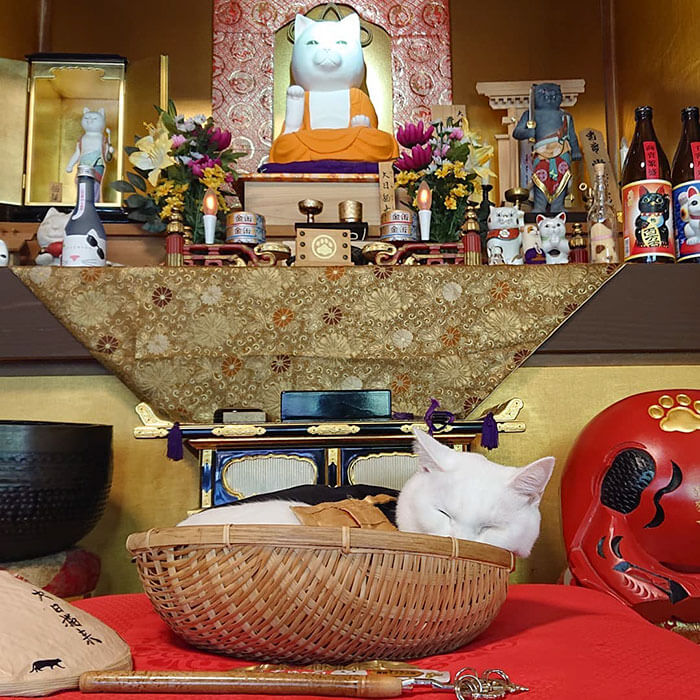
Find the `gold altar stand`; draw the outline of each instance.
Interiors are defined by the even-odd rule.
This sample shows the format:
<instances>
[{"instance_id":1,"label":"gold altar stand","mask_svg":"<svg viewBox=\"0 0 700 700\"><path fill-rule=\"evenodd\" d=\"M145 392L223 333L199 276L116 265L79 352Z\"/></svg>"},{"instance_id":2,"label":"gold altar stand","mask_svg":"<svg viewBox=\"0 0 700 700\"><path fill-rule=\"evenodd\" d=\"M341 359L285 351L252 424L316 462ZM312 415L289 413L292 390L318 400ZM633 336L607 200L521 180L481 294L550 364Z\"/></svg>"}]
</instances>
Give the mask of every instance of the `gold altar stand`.
<instances>
[{"instance_id":1,"label":"gold altar stand","mask_svg":"<svg viewBox=\"0 0 700 700\"><path fill-rule=\"evenodd\" d=\"M215 409L226 406L262 408L272 420L279 418L279 397L282 390L391 388L394 410L423 416L432 396L441 401L441 408L465 416L513 370L522 363L569 315L599 289L618 268L595 265L515 266L455 266L288 268L67 268L15 267L13 272L98 360L162 417L183 422L210 423Z\"/></svg>"}]
</instances>

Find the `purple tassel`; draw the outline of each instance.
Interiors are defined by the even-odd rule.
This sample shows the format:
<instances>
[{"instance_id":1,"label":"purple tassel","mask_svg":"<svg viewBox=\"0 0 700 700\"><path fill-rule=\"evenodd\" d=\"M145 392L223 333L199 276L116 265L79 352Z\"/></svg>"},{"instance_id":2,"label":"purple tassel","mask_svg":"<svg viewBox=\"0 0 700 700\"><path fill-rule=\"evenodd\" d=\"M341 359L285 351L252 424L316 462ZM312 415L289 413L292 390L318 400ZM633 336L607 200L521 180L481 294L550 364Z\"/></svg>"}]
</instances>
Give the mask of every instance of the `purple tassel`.
<instances>
[{"instance_id":1,"label":"purple tassel","mask_svg":"<svg viewBox=\"0 0 700 700\"><path fill-rule=\"evenodd\" d=\"M452 424L455 420L455 416L453 413L446 411L438 411L440 404L438 400L432 398L430 405L424 416L424 420L428 428L429 435L433 435L436 430L441 430L446 426Z\"/></svg>"},{"instance_id":2,"label":"purple tassel","mask_svg":"<svg viewBox=\"0 0 700 700\"><path fill-rule=\"evenodd\" d=\"M481 437L481 446L489 450L498 447L499 440L498 433L498 427L492 412L490 412L483 418Z\"/></svg>"},{"instance_id":3,"label":"purple tassel","mask_svg":"<svg viewBox=\"0 0 700 700\"><path fill-rule=\"evenodd\" d=\"M169 431L167 439L167 457L175 462L183 459L183 450L182 433L179 422L175 422Z\"/></svg>"}]
</instances>

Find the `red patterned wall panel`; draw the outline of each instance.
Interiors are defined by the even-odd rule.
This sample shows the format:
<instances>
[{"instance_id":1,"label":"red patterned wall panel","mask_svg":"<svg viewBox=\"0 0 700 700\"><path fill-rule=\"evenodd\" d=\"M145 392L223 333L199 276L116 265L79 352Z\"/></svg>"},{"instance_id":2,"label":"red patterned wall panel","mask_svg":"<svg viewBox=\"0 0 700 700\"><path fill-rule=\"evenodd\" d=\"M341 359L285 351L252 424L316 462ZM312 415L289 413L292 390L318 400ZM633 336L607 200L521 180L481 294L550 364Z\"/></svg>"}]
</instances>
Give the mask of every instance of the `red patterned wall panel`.
<instances>
[{"instance_id":1,"label":"red patterned wall panel","mask_svg":"<svg viewBox=\"0 0 700 700\"><path fill-rule=\"evenodd\" d=\"M305 13L322 2L316 0L292 2L285 0L214 0L213 41L213 78L212 93L214 117L220 125L231 130L234 136L233 148L249 153L238 162L241 170L252 173L267 158L272 139L273 69L274 32L294 18L296 12ZM396 123L425 117L431 104L450 104L452 97L449 0L352 0L351 5L363 19L382 27L392 38L394 101L394 119Z\"/></svg>"}]
</instances>

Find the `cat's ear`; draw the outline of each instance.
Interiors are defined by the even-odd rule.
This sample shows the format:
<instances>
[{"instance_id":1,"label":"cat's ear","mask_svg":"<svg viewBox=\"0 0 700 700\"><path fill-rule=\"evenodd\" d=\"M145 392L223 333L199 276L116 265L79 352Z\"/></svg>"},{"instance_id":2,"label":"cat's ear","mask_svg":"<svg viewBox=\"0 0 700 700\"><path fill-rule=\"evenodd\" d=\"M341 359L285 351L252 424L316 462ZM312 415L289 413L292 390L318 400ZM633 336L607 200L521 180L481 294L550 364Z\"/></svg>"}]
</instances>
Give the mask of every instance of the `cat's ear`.
<instances>
[{"instance_id":1,"label":"cat's ear","mask_svg":"<svg viewBox=\"0 0 700 700\"><path fill-rule=\"evenodd\" d=\"M351 13L338 22L343 33L343 35L352 37L353 40L359 42L360 40L360 31L361 31L359 14Z\"/></svg>"},{"instance_id":2,"label":"cat's ear","mask_svg":"<svg viewBox=\"0 0 700 700\"><path fill-rule=\"evenodd\" d=\"M566 212L560 212L562 213L558 214L556 218L560 219L561 221L565 223L566 221Z\"/></svg>"},{"instance_id":3,"label":"cat's ear","mask_svg":"<svg viewBox=\"0 0 700 700\"><path fill-rule=\"evenodd\" d=\"M552 474L555 462L554 457L544 457L526 466L519 469L516 474L511 480L511 487L518 493L525 496L533 503L539 504L541 498L545 488Z\"/></svg>"},{"instance_id":4,"label":"cat's ear","mask_svg":"<svg viewBox=\"0 0 700 700\"><path fill-rule=\"evenodd\" d=\"M447 471L452 458L454 457L454 452L448 447L442 444L420 429L414 427L413 431L415 438L413 446L413 450L417 457L421 471Z\"/></svg>"},{"instance_id":5,"label":"cat's ear","mask_svg":"<svg viewBox=\"0 0 700 700\"><path fill-rule=\"evenodd\" d=\"M299 39L305 30L314 23L314 20L310 19L303 15L297 14L295 18L295 22L294 31L295 41Z\"/></svg>"},{"instance_id":6,"label":"cat's ear","mask_svg":"<svg viewBox=\"0 0 700 700\"><path fill-rule=\"evenodd\" d=\"M539 223L545 219L545 218L542 214L538 214L536 217L536 222L539 226Z\"/></svg>"},{"instance_id":7,"label":"cat's ear","mask_svg":"<svg viewBox=\"0 0 700 700\"><path fill-rule=\"evenodd\" d=\"M105 115L105 111L103 107L100 107L98 111L100 115L104 117Z\"/></svg>"},{"instance_id":8,"label":"cat's ear","mask_svg":"<svg viewBox=\"0 0 700 700\"><path fill-rule=\"evenodd\" d=\"M645 187L644 186L640 186L640 194L641 196L649 194L649 190Z\"/></svg>"},{"instance_id":9,"label":"cat's ear","mask_svg":"<svg viewBox=\"0 0 700 700\"><path fill-rule=\"evenodd\" d=\"M83 114L85 114L89 112L91 110L87 107L84 107L83 110Z\"/></svg>"}]
</instances>

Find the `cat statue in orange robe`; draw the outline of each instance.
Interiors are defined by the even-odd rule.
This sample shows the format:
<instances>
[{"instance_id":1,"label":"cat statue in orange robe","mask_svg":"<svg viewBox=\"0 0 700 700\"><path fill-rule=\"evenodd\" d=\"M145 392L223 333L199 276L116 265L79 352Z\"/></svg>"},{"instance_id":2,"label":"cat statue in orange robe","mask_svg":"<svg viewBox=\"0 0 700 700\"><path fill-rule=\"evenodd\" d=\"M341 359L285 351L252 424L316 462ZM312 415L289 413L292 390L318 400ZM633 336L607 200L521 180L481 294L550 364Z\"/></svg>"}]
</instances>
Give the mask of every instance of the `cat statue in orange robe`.
<instances>
[{"instance_id":1,"label":"cat statue in orange robe","mask_svg":"<svg viewBox=\"0 0 700 700\"><path fill-rule=\"evenodd\" d=\"M365 75L365 67L360 34L361 30L359 16L353 12L339 21L316 21L299 14L295 19L295 39L291 64L293 83L287 90L285 122L281 133L273 143L269 160L274 163L327 160L361 161L376 162L392 160L398 157L398 144L392 135L378 129L378 119L369 96L360 89Z\"/></svg>"}]
</instances>

